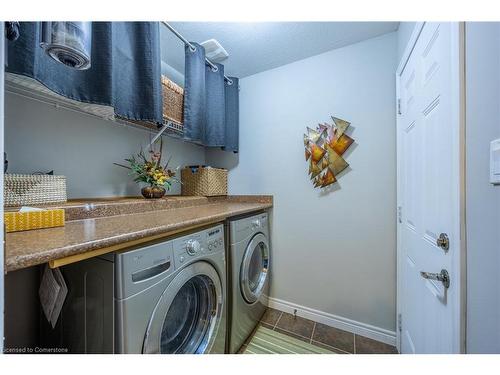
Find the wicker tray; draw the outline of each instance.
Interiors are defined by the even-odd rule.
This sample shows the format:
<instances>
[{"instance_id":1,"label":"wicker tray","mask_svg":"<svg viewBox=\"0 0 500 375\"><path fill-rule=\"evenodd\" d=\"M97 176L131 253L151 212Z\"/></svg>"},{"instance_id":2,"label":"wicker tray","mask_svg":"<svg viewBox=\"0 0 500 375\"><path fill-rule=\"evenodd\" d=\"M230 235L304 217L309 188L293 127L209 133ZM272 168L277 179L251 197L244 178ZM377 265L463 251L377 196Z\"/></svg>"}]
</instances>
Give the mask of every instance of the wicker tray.
<instances>
[{"instance_id":1,"label":"wicker tray","mask_svg":"<svg viewBox=\"0 0 500 375\"><path fill-rule=\"evenodd\" d=\"M34 205L67 202L66 183L66 176L40 175L4 174L4 205L8 207L13 206Z\"/></svg>"},{"instance_id":2,"label":"wicker tray","mask_svg":"<svg viewBox=\"0 0 500 375\"><path fill-rule=\"evenodd\" d=\"M227 195L227 179L228 171L225 169L201 167L186 167L181 170L182 191L182 195L191 196L212 196Z\"/></svg>"}]
</instances>

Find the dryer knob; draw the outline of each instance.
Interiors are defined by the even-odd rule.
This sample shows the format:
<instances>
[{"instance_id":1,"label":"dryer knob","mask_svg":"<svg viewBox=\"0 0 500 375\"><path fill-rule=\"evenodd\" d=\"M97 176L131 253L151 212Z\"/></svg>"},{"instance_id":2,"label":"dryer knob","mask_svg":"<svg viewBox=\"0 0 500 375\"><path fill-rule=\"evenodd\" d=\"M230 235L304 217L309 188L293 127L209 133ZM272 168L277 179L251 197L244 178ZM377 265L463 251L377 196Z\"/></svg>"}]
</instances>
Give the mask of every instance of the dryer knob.
<instances>
[{"instance_id":1,"label":"dryer knob","mask_svg":"<svg viewBox=\"0 0 500 375\"><path fill-rule=\"evenodd\" d=\"M186 249L188 254L190 255L194 255L200 251L200 243L196 240L188 240L186 244Z\"/></svg>"},{"instance_id":2,"label":"dryer knob","mask_svg":"<svg viewBox=\"0 0 500 375\"><path fill-rule=\"evenodd\" d=\"M252 221L252 225L253 229L259 228L261 224L260 220L258 219Z\"/></svg>"}]
</instances>

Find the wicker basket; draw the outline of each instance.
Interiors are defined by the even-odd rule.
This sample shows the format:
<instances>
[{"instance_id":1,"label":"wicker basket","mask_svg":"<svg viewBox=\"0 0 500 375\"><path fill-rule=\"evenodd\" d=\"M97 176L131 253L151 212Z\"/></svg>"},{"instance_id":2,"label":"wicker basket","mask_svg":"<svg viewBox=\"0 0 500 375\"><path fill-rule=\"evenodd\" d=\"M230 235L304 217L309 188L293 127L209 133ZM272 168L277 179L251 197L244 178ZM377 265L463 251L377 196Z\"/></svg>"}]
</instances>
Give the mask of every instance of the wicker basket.
<instances>
[{"instance_id":1,"label":"wicker basket","mask_svg":"<svg viewBox=\"0 0 500 375\"><path fill-rule=\"evenodd\" d=\"M189 196L212 196L227 195L227 179L228 171L225 169L206 167L186 167L181 170L182 190L182 195Z\"/></svg>"},{"instance_id":2,"label":"wicker basket","mask_svg":"<svg viewBox=\"0 0 500 375\"><path fill-rule=\"evenodd\" d=\"M184 92L183 88L179 86L167 78L166 76L162 76L161 79L162 86L163 104L163 117L168 120L172 121L178 124L183 124L183 112L184 96Z\"/></svg>"},{"instance_id":3,"label":"wicker basket","mask_svg":"<svg viewBox=\"0 0 500 375\"><path fill-rule=\"evenodd\" d=\"M183 131L183 115L184 93L183 88L179 86L165 76L161 76L163 105L162 109L163 117L163 123L172 122L171 127L181 134ZM154 121L136 120L132 120L121 116L117 116L119 119L145 127L149 129L156 130L158 129L158 125Z\"/></svg>"},{"instance_id":4,"label":"wicker basket","mask_svg":"<svg viewBox=\"0 0 500 375\"><path fill-rule=\"evenodd\" d=\"M9 174L4 174L4 206L11 206L36 205L45 204L67 202L66 185L66 176L40 175L31 175Z\"/></svg>"}]
</instances>

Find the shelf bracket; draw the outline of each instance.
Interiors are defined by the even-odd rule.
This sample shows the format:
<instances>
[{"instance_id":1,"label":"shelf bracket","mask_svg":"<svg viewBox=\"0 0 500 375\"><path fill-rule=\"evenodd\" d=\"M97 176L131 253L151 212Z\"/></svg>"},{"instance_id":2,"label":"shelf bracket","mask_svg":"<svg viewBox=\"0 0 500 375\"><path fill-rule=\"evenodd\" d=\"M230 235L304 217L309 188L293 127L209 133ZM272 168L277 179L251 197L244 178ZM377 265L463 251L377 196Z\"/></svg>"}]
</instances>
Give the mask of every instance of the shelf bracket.
<instances>
[{"instance_id":1,"label":"shelf bracket","mask_svg":"<svg viewBox=\"0 0 500 375\"><path fill-rule=\"evenodd\" d=\"M160 138L163 133L168 127L169 122L168 124L168 122L163 124L162 123L161 127L158 132L152 139L148 146L149 147L150 147Z\"/></svg>"}]
</instances>

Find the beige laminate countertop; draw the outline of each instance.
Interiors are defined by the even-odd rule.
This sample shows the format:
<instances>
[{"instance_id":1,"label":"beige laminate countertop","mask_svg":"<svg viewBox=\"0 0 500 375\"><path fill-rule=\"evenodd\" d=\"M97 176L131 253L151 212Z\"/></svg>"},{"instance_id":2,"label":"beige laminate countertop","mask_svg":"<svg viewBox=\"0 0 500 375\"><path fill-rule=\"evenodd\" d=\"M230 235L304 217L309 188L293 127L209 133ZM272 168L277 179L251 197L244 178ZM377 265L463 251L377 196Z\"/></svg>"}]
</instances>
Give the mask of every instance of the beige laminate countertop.
<instances>
[{"instance_id":1,"label":"beige laminate countertop","mask_svg":"<svg viewBox=\"0 0 500 375\"><path fill-rule=\"evenodd\" d=\"M232 199L207 200L191 206L162 209L153 209L149 211L67 221L64 227L7 233L5 248L6 252L5 267L7 272L41 264L58 259L153 236L161 235L207 224L222 221L230 217L266 209L272 207L272 197L256 197Z\"/></svg>"}]
</instances>

